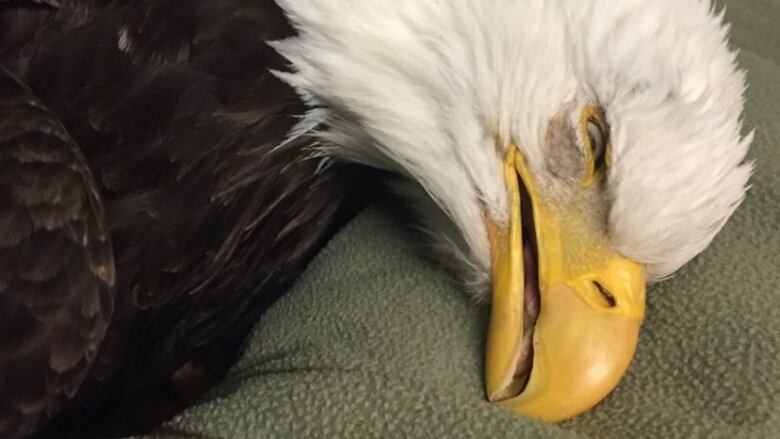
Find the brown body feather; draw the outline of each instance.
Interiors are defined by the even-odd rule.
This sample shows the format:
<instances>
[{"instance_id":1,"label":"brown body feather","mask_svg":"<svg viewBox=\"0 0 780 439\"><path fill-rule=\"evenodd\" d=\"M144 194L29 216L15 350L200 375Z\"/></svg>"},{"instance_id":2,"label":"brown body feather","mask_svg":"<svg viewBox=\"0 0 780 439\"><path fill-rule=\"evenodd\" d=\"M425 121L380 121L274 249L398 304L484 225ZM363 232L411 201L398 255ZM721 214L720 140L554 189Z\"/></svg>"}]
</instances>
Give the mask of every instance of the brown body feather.
<instances>
[{"instance_id":1,"label":"brown body feather","mask_svg":"<svg viewBox=\"0 0 780 439\"><path fill-rule=\"evenodd\" d=\"M105 335L113 310L114 263L108 231L94 180L84 158L70 139L65 129L30 91L7 72L0 71L0 225L0 433L15 431L24 434L66 400L74 397L93 363Z\"/></svg>"},{"instance_id":2,"label":"brown body feather","mask_svg":"<svg viewBox=\"0 0 780 439\"><path fill-rule=\"evenodd\" d=\"M48 350L54 345L71 346L89 362L99 345L100 349L83 384L79 375L62 384L21 374L16 383L32 392L43 386L50 399L70 400L56 424L59 430L87 422L79 414L95 412L95 407L167 376L189 358L242 332L255 316L254 312L281 293L330 233L353 173L344 168L322 166L306 152L314 140L304 136L281 145L306 108L293 90L270 73L270 69L285 70L286 62L264 42L290 36L293 30L273 0L127 0L86 2L60 0L58 8L32 8L32 15L5 31L8 42L0 52L0 59L15 72L49 110L28 119L22 108L6 107L0 123L0 136L25 128L28 120L60 130L47 133L73 155L45 167L68 167L70 174L27 169L19 160L2 162L0 176L12 179L33 201L65 190L70 198L61 209L80 209L78 217L91 234L101 232L101 200L113 247L116 280L112 295L107 295L110 283L85 262L72 269L80 282L36 277L61 313L90 298L89 309L102 311L89 324L90 333L36 337L22 323L3 323L2 335L31 352ZM17 200L9 208L5 183L0 192L0 240L30 249L16 263L2 262L3 276L19 277L27 265L46 272L78 257L109 266L108 242L98 248L70 243L59 209L31 213L31 203ZM33 408L25 401L34 395L26 390L0 386L0 438L24 425L35 429L57 406L42 400ZM21 206L53 231L40 242L6 220ZM0 345L0 375L38 365L39 358L20 363ZM57 154L53 146L4 142L0 157L14 156L13 148L43 149L45 154ZM14 312L8 301L29 293L20 291L0 294L0 313ZM114 311L102 344L101 337L112 300ZM30 332L25 339L14 336L15 331Z\"/></svg>"}]
</instances>

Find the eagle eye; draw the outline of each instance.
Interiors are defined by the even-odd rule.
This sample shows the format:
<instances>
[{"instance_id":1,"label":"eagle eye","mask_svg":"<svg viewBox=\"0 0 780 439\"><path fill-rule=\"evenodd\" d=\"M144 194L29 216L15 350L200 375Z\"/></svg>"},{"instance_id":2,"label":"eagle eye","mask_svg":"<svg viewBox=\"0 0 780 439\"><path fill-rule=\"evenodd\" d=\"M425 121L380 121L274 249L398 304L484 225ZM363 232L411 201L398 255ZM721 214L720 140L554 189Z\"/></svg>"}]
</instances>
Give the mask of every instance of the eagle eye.
<instances>
[{"instance_id":1,"label":"eagle eye","mask_svg":"<svg viewBox=\"0 0 780 439\"><path fill-rule=\"evenodd\" d=\"M589 186L595 178L596 174L608 164L609 146L609 130L601 110L595 107L588 106L583 111L581 122L581 128L586 166L586 170L583 181L583 186Z\"/></svg>"},{"instance_id":2,"label":"eagle eye","mask_svg":"<svg viewBox=\"0 0 780 439\"><path fill-rule=\"evenodd\" d=\"M593 117L588 119L587 127L588 135L588 141L591 152L591 157L595 165L596 170L603 165L606 152L607 140L608 133L604 129L602 123L598 121Z\"/></svg>"}]
</instances>

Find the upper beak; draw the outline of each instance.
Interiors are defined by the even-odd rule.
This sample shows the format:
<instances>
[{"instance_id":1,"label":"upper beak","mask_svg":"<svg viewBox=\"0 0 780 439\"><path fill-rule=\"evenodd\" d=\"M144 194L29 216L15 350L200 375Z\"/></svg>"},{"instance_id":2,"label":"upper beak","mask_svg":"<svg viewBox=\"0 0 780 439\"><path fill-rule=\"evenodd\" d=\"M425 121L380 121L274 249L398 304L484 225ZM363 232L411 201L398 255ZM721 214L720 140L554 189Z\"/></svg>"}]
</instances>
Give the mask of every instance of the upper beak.
<instances>
[{"instance_id":1,"label":"upper beak","mask_svg":"<svg viewBox=\"0 0 780 439\"><path fill-rule=\"evenodd\" d=\"M492 254L493 286L491 315L488 333L485 375L488 399L524 415L551 422L561 421L584 412L598 403L616 386L626 371L635 352L645 306L645 275L643 266L621 257L610 250L603 232L596 231L582 206L563 210L547 204L538 190L520 153L512 146L505 162L504 175L510 199L511 212L508 224L500 225L488 220ZM537 261L527 260L533 253L523 241L523 218L533 214ZM538 288L540 310L534 326L524 310L526 296ZM530 376L520 363L531 359ZM538 287L529 273L534 268L538 271ZM530 197L530 202L522 203L522 196ZM520 212L529 205L533 212Z\"/></svg>"}]
</instances>

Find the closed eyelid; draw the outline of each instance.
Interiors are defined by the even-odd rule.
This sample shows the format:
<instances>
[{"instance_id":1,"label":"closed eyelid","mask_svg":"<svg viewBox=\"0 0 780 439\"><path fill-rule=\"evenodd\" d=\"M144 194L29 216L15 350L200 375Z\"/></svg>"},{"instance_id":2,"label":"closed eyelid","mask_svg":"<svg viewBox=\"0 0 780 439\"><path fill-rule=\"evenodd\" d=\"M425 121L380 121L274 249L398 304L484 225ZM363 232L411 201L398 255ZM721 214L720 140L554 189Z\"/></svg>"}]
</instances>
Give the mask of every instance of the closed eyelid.
<instances>
[{"instance_id":1,"label":"closed eyelid","mask_svg":"<svg viewBox=\"0 0 780 439\"><path fill-rule=\"evenodd\" d=\"M582 110L579 123L580 136L582 140L583 153L585 156L585 170L581 184L582 187L587 187L591 185L595 179L598 171L602 168L604 164L609 164L610 160L606 155L610 153L609 142L609 127L606 122L603 111L600 108L592 106L585 106ZM599 138L595 139L591 131L593 124L599 133ZM599 140L602 144L596 145L592 144L593 140ZM595 146L598 151L598 156L594 158L594 150Z\"/></svg>"}]
</instances>

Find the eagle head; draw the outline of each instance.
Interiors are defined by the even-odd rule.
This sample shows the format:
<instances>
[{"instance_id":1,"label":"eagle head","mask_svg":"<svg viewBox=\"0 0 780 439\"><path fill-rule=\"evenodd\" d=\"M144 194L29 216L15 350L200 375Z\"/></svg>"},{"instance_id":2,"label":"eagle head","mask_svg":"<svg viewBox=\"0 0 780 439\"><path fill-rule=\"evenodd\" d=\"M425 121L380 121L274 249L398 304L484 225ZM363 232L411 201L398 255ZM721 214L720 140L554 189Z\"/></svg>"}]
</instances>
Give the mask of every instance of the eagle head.
<instances>
[{"instance_id":1,"label":"eagle head","mask_svg":"<svg viewBox=\"0 0 780 439\"><path fill-rule=\"evenodd\" d=\"M522 414L550 421L566 419L592 407L616 386L634 354L645 309L645 284L667 277L706 248L743 199L752 166L743 162L752 136L740 135L745 78L727 44L727 26L708 0L557 0L420 1L416 0L277 0L295 25L299 35L273 44L292 63L292 72L276 73L297 89L311 107L297 131L320 137L318 154L390 170L404 177L398 188L413 204L437 248L477 295L491 298L485 377L488 398Z\"/></svg>"}]
</instances>

